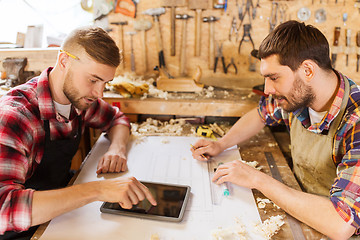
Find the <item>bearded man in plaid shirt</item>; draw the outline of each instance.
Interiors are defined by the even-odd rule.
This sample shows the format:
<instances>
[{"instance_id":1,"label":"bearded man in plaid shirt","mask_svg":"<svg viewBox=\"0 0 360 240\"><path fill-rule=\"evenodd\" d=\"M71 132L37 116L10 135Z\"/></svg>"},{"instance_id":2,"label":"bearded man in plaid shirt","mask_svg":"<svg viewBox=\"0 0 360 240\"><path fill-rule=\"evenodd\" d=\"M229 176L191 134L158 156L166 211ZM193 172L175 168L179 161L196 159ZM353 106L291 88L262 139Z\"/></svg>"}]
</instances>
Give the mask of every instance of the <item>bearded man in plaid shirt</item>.
<instances>
[{"instance_id":1,"label":"bearded man in plaid shirt","mask_svg":"<svg viewBox=\"0 0 360 240\"><path fill-rule=\"evenodd\" d=\"M260 71L265 80L265 92L268 96L261 99L258 107L242 117L223 138L215 142L200 140L194 146L193 157L199 160L208 160L201 157L202 153L207 158L218 154L227 148L245 141L257 133L266 125L272 126L282 124L286 125L290 133L294 174L303 188L304 192L293 189L283 184L266 174L237 161L221 165L214 175L213 181L219 184L229 182L250 188L257 189L285 211L306 224L333 239L347 239L355 233L359 234L360 224L360 94L359 86L342 74L332 68L331 61L329 57L329 45L324 35L316 27L295 21L289 21L279 25L262 42L259 49L259 56L261 60Z\"/></svg>"}]
</instances>

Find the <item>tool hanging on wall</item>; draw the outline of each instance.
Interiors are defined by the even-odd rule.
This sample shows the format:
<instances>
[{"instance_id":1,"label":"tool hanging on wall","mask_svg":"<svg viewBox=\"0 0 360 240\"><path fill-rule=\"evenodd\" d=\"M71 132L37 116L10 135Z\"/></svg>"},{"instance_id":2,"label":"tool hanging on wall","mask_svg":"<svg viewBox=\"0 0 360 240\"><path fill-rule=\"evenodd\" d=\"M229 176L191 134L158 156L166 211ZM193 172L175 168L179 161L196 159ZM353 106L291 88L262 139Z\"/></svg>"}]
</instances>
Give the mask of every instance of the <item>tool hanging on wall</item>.
<instances>
[{"instance_id":1,"label":"tool hanging on wall","mask_svg":"<svg viewBox=\"0 0 360 240\"><path fill-rule=\"evenodd\" d=\"M254 43L250 34L251 26L250 24L244 24L243 26L244 30L243 32L243 36L239 44L238 51L239 55L240 53L241 46L244 41L246 42L250 41L252 45L253 49L255 49L254 44Z\"/></svg>"},{"instance_id":2,"label":"tool hanging on wall","mask_svg":"<svg viewBox=\"0 0 360 240\"><path fill-rule=\"evenodd\" d=\"M348 63L350 51L351 45L350 47L351 41L351 29L346 29L346 35L345 33L346 37L345 41L346 49L345 47L346 59L346 66L348 66Z\"/></svg>"},{"instance_id":3,"label":"tool hanging on wall","mask_svg":"<svg viewBox=\"0 0 360 240\"><path fill-rule=\"evenodd\" d=\"M241 14L240 23L237 29L239 32L242 25L243 25L243 21L244 21L246 15L248 15L249 20L249 24L251 24L251 18L252 18L250 14L250 7L253 11L254 8L252 0L246 0L245 11L243 12L242 10L243 14ZM240 13L239 16L240 18Z\"/></svg>"},{"instance_id":4,"label":"tool hanging on wall","mask_svg":"<svg viewBox=\"0 0 360 240\"><path fill-rule=\"evenodd\" d=\"M181 7L186 5L186 0L162 0L161 2L161 6L165 7L169 7L171 9L170 18L171 27L170 28L170 54L171 56L175 56L176 52L175 35L175 23L176 7Z\"/></svg>"},{"instance_id":5,"label":"tool hanging on wall","mask_svg":"<svg viewBox=\"0 0 360 240\"><path fill-rule=\"evenodd\" d=\"M287 4L283 3L282 3L280 4L279 5L279 11L280 17L279 22L280 24L286 21L287 21L286 14L286 12L288 8Z\"/></svg>"},{"instance_id":6,"label":"tool hanging on wall","mask_svg":"<svg viewBox=\"0 0 360 240\"><path fill-rule=\"evenodd\" d=\"M270 27L269 32L272 32L274 29L277 23L277 17L278 7L278 3L273 1L272 3L270 16L269 19L269 25Z\"/></svg>"},{"instance_id":7,"label":"tool hanging on wall","mask_svg":"<svg viewBox=\"0 0 360 240\"><path fill-rule=\"evenodd\" d=\"M237 42L238 36L238 30L236 26L237 25L237 21L235 17L235 15L232 20L232 21L229 33L229 41L231 41L231 36L232 38L233 33L235 33L235 38Z\"/></svg>"},{"instance_id":8,"label":"tool hanging on wall","mask_svg":"<svg viewBox=\"0 0 360 240\"><path fill-rule=\"evenodd\" d=\"M303 7L299 9L297 13L297 15L298 19L302 21L306 21L309 20L310 16L311 16L311 12L309 8L305 7Z\"/></svg>"},{"instance_id":9,"label":"tool hanging on wall","mask_svg":"<svg viewBox=\"0 0 360 240\"><path fill-rule=\"evenodd\" d=\"M162 67L166 67L164 55L162 38L161 33L159 18L160 16L161 15L165 13L165 8L151 8L144 11L143 14L152 16L153 18L155 28L156 32L157 43L158 51L159 67L162 68Z\"/></svg>"},{"instance_id":10,"label":"tool hanging on wall","mask_svg":"<svg viewBox=\"0 0 360 240\"><path fill-rule=\"evenodd\" d=\"M188 19L194 17L187 14L177 14L175 18L183 21L182 30L181 42L180 61L180 76L185 76L186 74L186 51L187 27L187 21Z\"/></svg>"},{"instance_id":11,"label":"tool hanging on wall","mask_svg":"<svg viewBox=\"0 0 360 240\"><path fill-rule=\"evenodd\" d=\"M121 38L120 44L121 42L121 46L119 46L120 50L120 54L122 59L121 65L122 64L123 69L125 69L125 61L124 54L125 50L124 41L124 34L123 27L124 25L128 25L128 22L126 21L121 21L117 22L111 22L110 24L119 26L119 34Z\"/></svg>"},{"instance_id":12,"label":"tool hanging on wall","mask_svg":"<svg viewBox=\"0 0 360 240\"><path fill-rule=\"evenodd\" d=\"M208 0L189 0L188 6L190 10L195 10L195 41L194 56L200 56L201 44L201 21L202 11L208 8Z\"/></svg>"},{"instance_id":13,"label":"tool hanging on wall","mask_svg":"<svg viewBox=\"0 0 360 240\"><path fill-rule=\"evenodd\" d=\"M257 12L257 8L260 8L260 0L257 0L257 2L255 6L254 8L253 6L252 17L254 20L256 17Z\"/></svg>"},{"instance_id":14,"label":"tool hanging on wall","mask_svg":"<svg viewBox=\"0 0 360 240\"><path fill-rule=\"evenodd\" d=\"M245 5L244 0L242 0L242 2L241 6L239 5L238 0L236 0L236 6L238 10L238 17L240 20L243 19L243 8Z\"/></svg>"},{"instance_id":15,"label":"tool hanging on wall","mask_svg":"<svg viewBox=\"0 0 360 240\"><path fill-rule=\"evenodd\" d=\"M221 43L220 45L217 41L216 46L216 56L214 62L214 73L216 72L217 66L217 65L219 58L221 59L223 71L225 73L227 73L227 69L226 67L224 58L222 50L223 44Z\"/></svg>"},{"instance_id":16,"label":"tool hanging on wall","mask_svg":"<svg viewBox=\"0 0 360 240\"><path fill-rule=\"evenodd\" d=\"M237 74L238 70L237 71L237 66L235 64L234 59L232 56L231 59L230 63L226 66L226 70L225 72L226 74L229 73L229 68L231 68L231 66L234 70L234 74Z\"/></svg>"},{"instance_id":17,"label":"tool hanging on wall","mask_svg":"<svg viewBox=\"0 0 360 240\"><path fill-rule=\"evenodd\" d=\"M249 58L249 66L248 70L251 72L256 72L256 63L255 59L253 62L253 57L250 53Z\"/></svg>"},{"instance_id":18,"label":"tool hanging on wall","mask_svg":"<svg viewBox=\"0 0 360 240\"><path fill-rule=\"evenodd\" d=\"M356 39L357 51L357 60L356 71L359 72L360 56L360 31L358 31L356 35Z\"/></svg>"},{"instance_id":19,"label":"tool hanging on wall","mask_svg":"<svg viewBox=\"0 0 360 240\"><path fill-rule=\"evenodd\" d=\"M140 31L141 35L141 41L142 49L143 55L142 53L143 65L146 73L148 70L147 51L146 32L148 30L152 27L152 23L149 21L145 19L140 19L135 21L134 22L134 28L136 31Z\"/></svg>"},{"instance_id":20,"label":"tool hanging on wall","mask_svg":"<svg viewBox=\"0 0 360 240\"><path fill-rule=\"evenodd\" d=\"M331 60L333 68L335 68L335 66L337 55L339 51L339 40L341 28L339 27L335 27L334 34L333 48L332 51Z\"/></svg>"},{"instance_id":21,"label":"tool hanging on wall","mask_svg":"<svg viewBox=\"0 0 360 240\"><path fill-rule=\"evenodd\" d=\"M131 71L134 72L135 72L135 58L133 44L133 35L134 35L138 32L132 31L131 32L127 32L124 34L130 35L131 53Z\"/></svg>"},{"instance_id":22,"label":"tool hanging on wall","mask_svg":"<svg viewBox=\"0 0 360 240\"><path fill-rule=\"evenodd\" d=\"M208 54L209 60L209 69L213 69L214 65L215 49L214 43L215 39L214 23L220 19L214 16L208 16L210 17L205 17L203 18L203 22L209 23L209 56Z\"/></svg>"},{"instance_id":23,"label":"tool hanging on wall","mask_svg":"<svg viewBox=\"0 0 360 240\"><path fill-rule=\"evenodd\" d=\"M115 3L114 13L120 13L126 16L131 16L129 17L135 18L136 17L136 13L137 5L138 1L130 0L116 0Z\"/></svg>"},{"instance_id":24,"label":"tool hanging on wall","mask_svg":"<svg viewBox=\"0 0 360 240\"><path fill-rule=\"evenodd\" d=\"M326 10L322 8L317 10L316 9L315 16L315 22L317 23L321 23L326 21Z\"/></svg>"}]
</instances>

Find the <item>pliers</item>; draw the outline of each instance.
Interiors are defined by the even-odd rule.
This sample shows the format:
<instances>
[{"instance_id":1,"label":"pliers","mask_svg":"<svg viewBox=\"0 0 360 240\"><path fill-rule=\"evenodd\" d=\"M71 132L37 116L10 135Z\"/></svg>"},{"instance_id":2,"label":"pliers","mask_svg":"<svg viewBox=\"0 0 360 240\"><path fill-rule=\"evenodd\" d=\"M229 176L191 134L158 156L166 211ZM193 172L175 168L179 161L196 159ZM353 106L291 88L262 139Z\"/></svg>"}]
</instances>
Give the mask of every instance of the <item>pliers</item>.
<instances>
[{"instance_id":1,"label":"pliers","mask_svg":"<svg viewBox=\"0 0 360 240\"><path fill-rule=\"evenodd\" d=\"M235 33L236 41L238 40L238 30L236 24L237 26L237 22L235 17L234 16L232 22L231 27L229 33L229 41L231 41L231 36L232 38L233 33Z\"/></svg>"},{"instance_id":2,"label":"pliers","mask_svg":"<svg viewBox=\"0 0 360 240\"><path fill-rule=\"evenodd\" d=\"M240 53L241 46L244 41L250 41L252 45L253 49L255 49L254 43L250 34L251 26L251 24L244 24L243 27L244 27L244 31L243 36L239 44L238 51L239 55ZM248 37L247 38L247 39L244 38Z\"/></svg>"},{"instance_id":3,"label":"pliers","mask_svg":"<svg viewBox=\"0 0 360 240\"><path fill-rule=\"evenodd\" d=\"M225 62L224 57L222 51L222 45L223 47L222 43L221 43L220 47L218 43L216 43L216 47L217 51L214 64L214 72L216 72L217 67L217 63L220 56L222 62L223 70L224 73L227 73L226 70Z\"/></svg>"},{"instance_id":4,"label":"pliers","mask_svg":"<svg viewBox=\"0 0 360 240\"><path fill-rule=\"evenodd\" d=\"M226 67L226 72L224 73L228 73L229 66L230 68L232 65L235 71L235 73L236 75L238 71L234 61L234 59L232 56L231 61Z\"/></svg>"}]
</instances>

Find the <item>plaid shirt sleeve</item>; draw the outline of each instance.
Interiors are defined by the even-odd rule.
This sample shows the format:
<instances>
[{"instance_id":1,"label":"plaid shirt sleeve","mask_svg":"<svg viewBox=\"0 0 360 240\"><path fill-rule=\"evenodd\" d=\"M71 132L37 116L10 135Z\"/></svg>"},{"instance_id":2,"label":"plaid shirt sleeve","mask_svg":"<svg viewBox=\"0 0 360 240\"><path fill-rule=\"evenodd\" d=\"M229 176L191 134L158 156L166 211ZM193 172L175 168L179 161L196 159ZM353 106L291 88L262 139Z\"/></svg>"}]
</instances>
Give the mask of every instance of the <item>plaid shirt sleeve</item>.
<instances>
[{"instance_id":1,"label":"plaid shirt sleeve","mask_svg":"<svg viewBox=\"0 0 360 240\"><path fill-rule=\"evenodd\" d=\"M330 198L336 210L343 219L357 229L357 234L360 234L360 140L360 117L355 113L347 120L345 125L340 129L339 134L336 138L338 142L338 149L334 151L345 152L337 167L337 177L330 191ZM336 159L340 158L339 154ZM342 141L338 140L342 139Z\"/></svg>"},{"instance_id":2,"label":"plaid shirt sleeve","mask_svg":"<svg viewBox=\"0 0 360 240\"><path fill-rule=\"evenodd\" d=\"M23 231L28 229L31 224L31 211L33 190L24 188L23 184L31 166L31 162L29 160L29 146L25 145L31 137L29 133L29 122L25 117L21 118L19 113L16 111L6 111L3 107L0 119L0 234L2 234L6 231Z\"/></svg>"},{"instance_id":3,"label":"plaid shirt sleeve","mask_svg":"<svg viewBox=\"0 0 360 240\"><path fill-rule=\"evenodd\" d=\"M97 128L104 132L108 131L110 128L116 125L121 124L130 127L129 119L126 117L124 113L120 111L119 107L112 106L103 100L102 99L98 99L96 104L93 105L86 111L84 119L85 119L86 126L94 128Z\"/></svg>"}]
</instances>

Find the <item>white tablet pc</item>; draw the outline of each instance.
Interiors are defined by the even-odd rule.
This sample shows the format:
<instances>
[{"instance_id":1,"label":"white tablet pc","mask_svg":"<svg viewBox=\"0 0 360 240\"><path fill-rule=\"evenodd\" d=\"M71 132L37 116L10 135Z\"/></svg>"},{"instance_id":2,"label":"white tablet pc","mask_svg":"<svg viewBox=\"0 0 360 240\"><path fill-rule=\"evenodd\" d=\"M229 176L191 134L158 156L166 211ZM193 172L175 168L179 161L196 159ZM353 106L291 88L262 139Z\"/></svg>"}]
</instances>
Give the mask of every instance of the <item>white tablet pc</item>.
<instances>
[{"instance_id":1,"label":"white tablet pc","mask_svg":"<svg viewBox=\"0 0 360 240\"><path fill-rule=\"evenodd\" d=\"M101 212L135 217L142 218L157 220L168 221L180 222L182 220L189 197L190 193L190 186L173 184L151 182L147 182L141 181L151 192L155 198L157 202L157 206L152 206L147 199L135 205L130 209L123 209L118 203L114 203L104 202L100 209Z\"/></svg>"}]
</instances>

